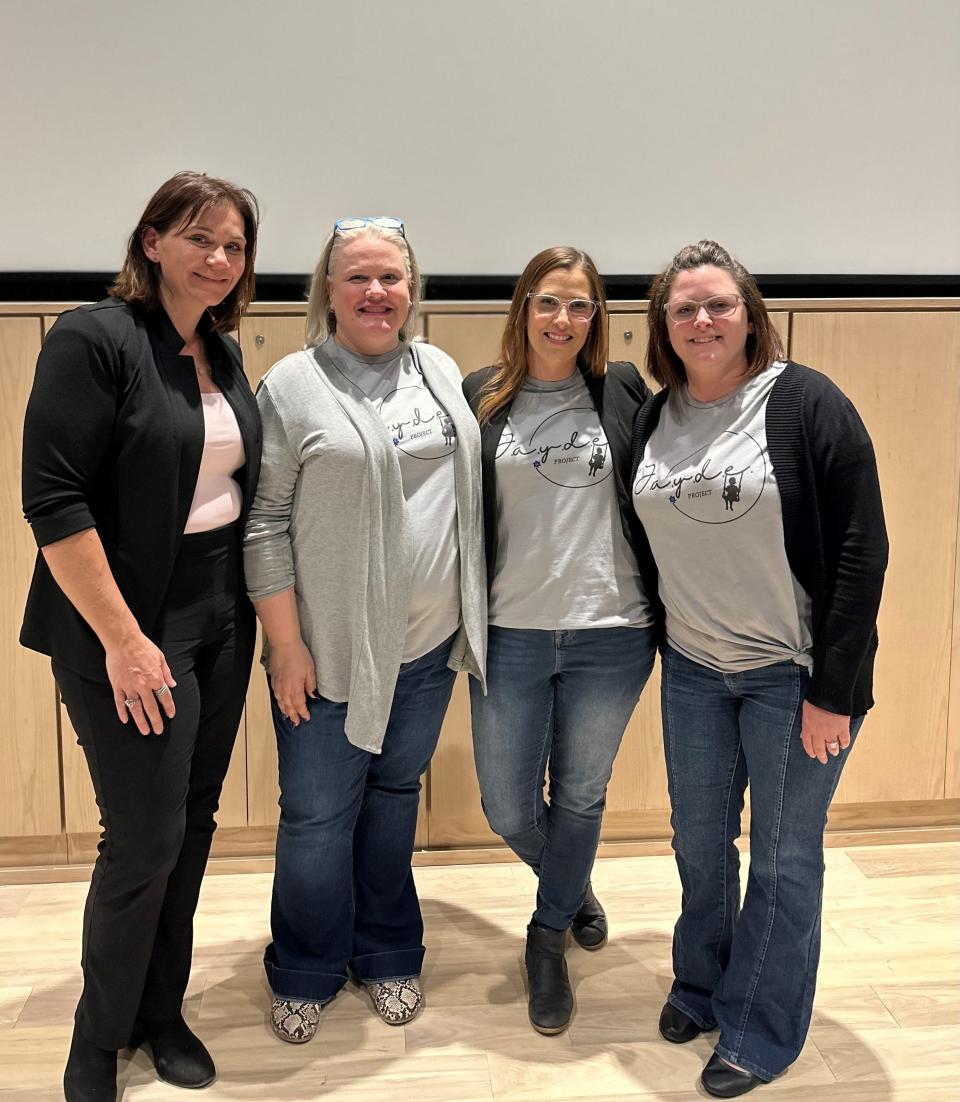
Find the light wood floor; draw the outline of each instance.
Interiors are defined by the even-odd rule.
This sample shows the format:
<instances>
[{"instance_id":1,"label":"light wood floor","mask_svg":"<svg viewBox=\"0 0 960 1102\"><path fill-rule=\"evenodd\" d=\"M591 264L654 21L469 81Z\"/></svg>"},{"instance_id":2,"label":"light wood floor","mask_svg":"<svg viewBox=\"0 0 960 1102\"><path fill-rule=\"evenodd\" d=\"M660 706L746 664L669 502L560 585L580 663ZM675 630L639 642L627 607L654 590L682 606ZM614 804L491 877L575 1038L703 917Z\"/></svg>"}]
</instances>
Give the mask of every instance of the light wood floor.
<instances>
[{"instance_id":1,"label":"light wood floor","mask_svg":"<svg viewBox=\"0 0 960 1102\"><path fill-rule=\"evenodd\" d=\"M198 917L194 971L185 1013L218 1061L219 1081L197 1098L267 1102L349 1099L355 1102L490 1102L604 1102L610 1100L684 1102L702 1098L695 1081L712 1047L708 1036L680 1048L659 1040L655 1023L670 979L670 937L679 895L671 857L599 860L593 882L611 917L612 941L598 954L572 947L567 955L578 1008L569 1032L553 1039L539 1036L528 1026L520 969L523 933L534 893L534 878L519 864L419 868L416 873L426 920L425 1012L406 1029L383 1026L358 990L348 986L325 1012L315 1041L297 1048L275 1041L265 1022L267 994L259 962L266 937L270 878L263 874L208 875ZM818 992L809 1042L789 1074L750 1097L815 1102L958 1102L960 1089L960 844L937 843L828 850L823 949ZM85 884L0 886L0 1101L47 1102L63 1098L59 1086L79 984L79 935ZM124 1102L185 1099L183 1093L157 1081L143 1053L121 1063Z\"/></svg>"}]
</instances>

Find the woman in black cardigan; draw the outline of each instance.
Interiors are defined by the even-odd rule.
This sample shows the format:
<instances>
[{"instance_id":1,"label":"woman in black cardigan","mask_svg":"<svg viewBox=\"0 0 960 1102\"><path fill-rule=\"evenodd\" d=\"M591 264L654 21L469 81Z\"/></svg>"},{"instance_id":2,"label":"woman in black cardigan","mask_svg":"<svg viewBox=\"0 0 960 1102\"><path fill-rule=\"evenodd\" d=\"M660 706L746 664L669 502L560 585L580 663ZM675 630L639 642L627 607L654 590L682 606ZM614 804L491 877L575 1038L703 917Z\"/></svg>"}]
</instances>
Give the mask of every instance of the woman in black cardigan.
<instances>
[{"instance_id":1,"label":"woman in black cardigan","mask_svg":"<svg viewBox=\"0 0 960 1102\"><path fill-rule=\"evenodd\" d=\"M875 459L869 436L851 403L825 376L787 360L753 277L716 242L702 241L681 251L650 288L648 369L664 388L639 413L634 436L633 503L650 543L638 549L649 592L657 594L665 628L662 668L663 729L677 863L684 891L673 943L674 982L660 1018L660 1034L675 1044L719 1028L716 1050L702 1073L701 1084L713 1097L734 1098L779 1075L798 1057L808 1030L819 954L823 871L822 838L827 810L865 713L870 708L877 616L888 550ZM746 784L751 788L750 870L741 911L737 839Z\"/></svg>"},{"instance_id":2,"label":"woman in black cardigan","mask_svg":"<svg viewBox=\"0 0 960 1102\"><path fill-rule=\"evenodd\" d=\"M480 422L486 558L490 593L486 693L471 679L473 742L483 805L489 824L538 875L537 905L528 927L525 957L531 1023L540 1033L558 1033L567 1027L574 1005L563 952L567 929L582 948L598 950L607 939L607 919L590 883L609 778L622 736L655 660L654 618L643 590L632 546L636 525L628 484L632 422L650 392L632 363L607 363L607 316L602 282L591 259L579 249L560 247L543 250L528 263L514 291L498 364L465 379L464 391ZM549 772L549 804L543 795L545 769Z\"/></svg>"},{"instance_id":3,"label":"woman in black cardigan","mask_svg":"<svg viewBox=\"0 0 960 1102\"><path fill-rule=\"evenodd\" d=\"M160 1078L183 1087L205 1087L216 1075L210 1055L182 1020L181 1006L190 968L193 917L215 824L214 816L243 707L254 642L254 622L242 579L241 536L259 473L261 438L258 414L231 331L252 296L258 210L252 193L221 180L185 171L168 180L154 195L129 241L127 257L109 299L62 315L45 340L26 413L23 456L23 507L40 549L21 631L22 644L51 656L54 674L90 770L104 829L84 915L83 988L64 1080L67 1102L114 1102L118 1048L148 1042Z\"/></svg>"}]
</instances>

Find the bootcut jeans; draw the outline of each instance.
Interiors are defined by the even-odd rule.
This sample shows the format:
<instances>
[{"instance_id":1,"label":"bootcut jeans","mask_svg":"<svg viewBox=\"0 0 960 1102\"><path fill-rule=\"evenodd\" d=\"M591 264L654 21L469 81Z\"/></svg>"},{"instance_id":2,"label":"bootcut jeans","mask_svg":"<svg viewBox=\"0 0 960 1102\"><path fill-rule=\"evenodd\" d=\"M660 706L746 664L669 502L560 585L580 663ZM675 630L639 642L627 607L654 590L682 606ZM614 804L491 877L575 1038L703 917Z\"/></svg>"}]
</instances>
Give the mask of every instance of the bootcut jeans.
<instances>
[{"instance_id":1,"label":"bootcut jeans","mask_svg":"<svg viewBox=\"0 0 960 1102\"><path fill-rule=\"evenodd\" d=\"M661 697L665 754L672 811L673 842L682 888L681 912L673 936L674 983L667 999L705 1030L720 1029L716 1053L768 1082L785 1070L800 1054L809 1028L820 949L824 871L823 836L828 808L864 717L851 719L851 747L823 764L805 754L800 737L802 706L810 679L806 668L789 661L737 673L722 673L693 662L668 646L662 658ZM744 791L750 784L750 867L741 910L739 854L734 842L740 836Z\"/></svg>"},{"instance_id":2,"label":"bootcut jeans","mask_svg":"<svg viewBox=\"0 0 960 1102\"><path fill-rule=\"evenodd\" d=\"M278 747L281 814L278 833L271 914L272 941L265 951L264 966L274 996L293 1001L329 1002L352 974L363 984L420 975L424 953L422 916L411 867L419 802L420 778L435 750L456 674L447 666L453 637L423 656L401 666L380 755L348 743L344 729L347 705L318 696L307 701L310 718L294 727L271 698Z\"/></svg>"}]
</instances>

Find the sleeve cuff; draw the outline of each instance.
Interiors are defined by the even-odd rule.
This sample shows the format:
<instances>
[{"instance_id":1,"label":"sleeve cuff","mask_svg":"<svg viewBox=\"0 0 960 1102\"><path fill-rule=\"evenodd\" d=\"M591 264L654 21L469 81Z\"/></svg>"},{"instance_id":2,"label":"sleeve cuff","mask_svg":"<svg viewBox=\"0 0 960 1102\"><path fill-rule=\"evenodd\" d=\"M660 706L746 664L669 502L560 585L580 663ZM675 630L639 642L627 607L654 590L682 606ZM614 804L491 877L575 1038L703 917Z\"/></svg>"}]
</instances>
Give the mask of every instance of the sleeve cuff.
<instances>
[{"instance_id":1,"label":"sleeve cuff","mask_svg":"<svg viewBox=\"0 0 960 1102\"><path fill-rule=\"evenodd\" d=\"M34 537L39 548L55 543L79 532L96 527L94 519L86 504L78 504L60 511L50 516L38 516L29 520Z\"/></svg>"}]
</instances>

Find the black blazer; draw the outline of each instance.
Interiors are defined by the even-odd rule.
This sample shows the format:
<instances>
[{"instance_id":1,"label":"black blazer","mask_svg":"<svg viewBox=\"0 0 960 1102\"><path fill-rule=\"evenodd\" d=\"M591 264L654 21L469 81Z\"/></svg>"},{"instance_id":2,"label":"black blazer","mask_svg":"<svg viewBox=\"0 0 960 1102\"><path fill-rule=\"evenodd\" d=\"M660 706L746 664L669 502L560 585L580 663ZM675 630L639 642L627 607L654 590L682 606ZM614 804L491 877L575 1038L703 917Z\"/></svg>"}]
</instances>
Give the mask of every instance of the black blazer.
<instances>
[{"instance_id":1,"label":"black blazer","mask_svg":"<svg viewBox=\"0 0 960 1102\"><path fill-rule=\"evenodd\" d=\"M637 412L650 397L651 392L633 364L628 362L612 362L603 376L597 376L579 368L601 421L611 452L617 496L624 533L632 548L636 549L638 539L645 545L645 537L633 510L629 489L632 433ZM489 421L481 426L481 458L484 534L488 589L492 581L498 551L497 496L495 461L497 450L510 408L508 403ZM463 391L474 413L478 411L482 388L495 369L489 367L468 375L463 382Z\"/></svg>"},{"instance_id":2,"label":"black blazer","mask_svg":"<svg viewBox=\"0 0 960 1102\"><path fill-rule=\"evenodd\" d=\"M94 526L97 530L119 588L143 632L150 637L162 607L196 487L205 434L202 405L192 358L179 356L183 341L163 309L147 314L114 298L63 314L47 336L40 355L25 418L22 475L23 508L39 548ZM20 636L22 645L52 656L80 674L100 680L104 678L104 652L99 640L56 584L41 553L37 557ZM259 478L262 437L258 409L243 371L238 344L201 323L200 330L211 362L214 379L236 415L245 451L245 464L238 476L243 504L237 531L239 539Z\"/></svg>"}]
</instances>

